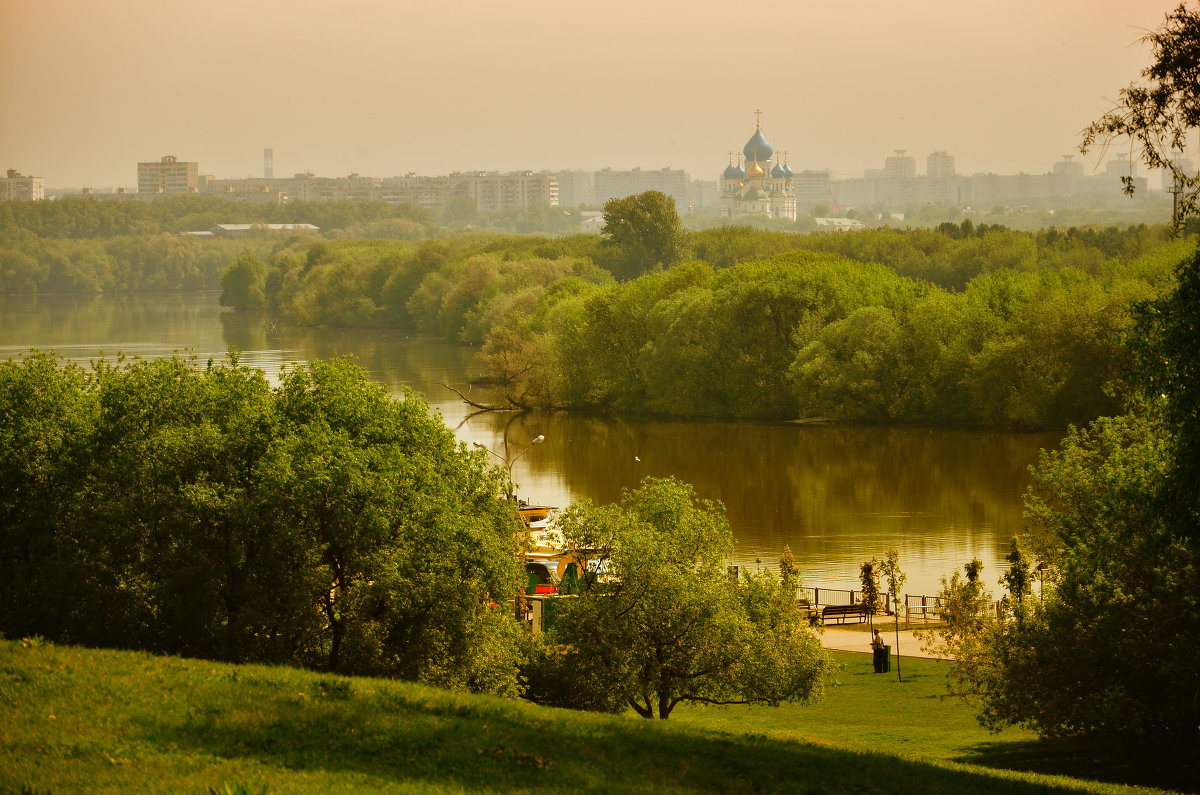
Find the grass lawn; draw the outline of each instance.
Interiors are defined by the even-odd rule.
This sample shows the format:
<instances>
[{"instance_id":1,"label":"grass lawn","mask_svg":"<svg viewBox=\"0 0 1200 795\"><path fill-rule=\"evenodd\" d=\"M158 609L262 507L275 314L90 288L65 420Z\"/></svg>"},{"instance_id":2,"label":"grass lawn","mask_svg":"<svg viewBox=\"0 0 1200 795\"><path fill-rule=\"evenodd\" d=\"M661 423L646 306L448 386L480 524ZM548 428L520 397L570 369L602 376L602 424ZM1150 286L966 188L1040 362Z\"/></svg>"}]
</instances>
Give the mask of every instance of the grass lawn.
<instances>
[{"instance_id":1,"label":"grass lawn","mask_svg":"<svg viewBox=\"0 0 1200 795\"><path fill-rule=\"evenodd\" d=\"M974 704L946 694L945 662L904 657L901 666L904 682L898 681L894 662L890 674L875 674L869 654L833 652L840 669L827 686L826 697L809 705L749 706L719 709L679 707L669 720L713 730L758 734L771 738L805 742L943 763L957 763L996 769L1028 770L1106 782L1151 785L1174 791L1200 791L1193 766L1176 758L1153 759L1145 749L1131 755L1129 747L1114 749L1076 741L1041 742L1033 732L1015 727L994 734L977 724Z\"/></svg>"},{"instance_id":2,"label":"grass lawn","mask_svg":"<svg viewBox=\"0 0 1200 795\"><path fill-rule=\"evenodd\" d=\"M837 654L845 665L823 701L807 706L713 709L679 708L668 722L570 712L488 697L469 696L387 680L342 678L290 669L217 664L204 661L0 640L0 793L243 791L253 793L406 792L568 792L999 793L1144 791L1057 776L1005 770L1014 767L1069 774L1083 771L1120 781L1122 769L1067 749L1034 743L1026 733L991 736L979 729L962 703L940 697L944 686L937 662L904 660L906 683L872 673L865 655Z\"/></svg>"}]
</instances>

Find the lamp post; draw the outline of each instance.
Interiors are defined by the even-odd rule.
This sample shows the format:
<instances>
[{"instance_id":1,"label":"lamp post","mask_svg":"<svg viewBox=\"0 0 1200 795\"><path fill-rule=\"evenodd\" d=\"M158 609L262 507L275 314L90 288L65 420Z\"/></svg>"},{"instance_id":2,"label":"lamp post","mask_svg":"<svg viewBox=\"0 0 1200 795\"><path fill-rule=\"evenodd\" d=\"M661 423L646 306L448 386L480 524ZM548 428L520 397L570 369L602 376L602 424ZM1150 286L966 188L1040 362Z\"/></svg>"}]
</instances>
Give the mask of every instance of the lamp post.
<instances>
[{"instance_id":1,"label":"lamp post","mask_svg":"<svg viewBox=\"0 0 1200 795\"><path fill-rule=\"evenodd\" d=\"M515 463L534 446L544 442L545 436L540 434L531 440L528 446L521 450L514 456L510 459L495 452L480 442L472 442L472 446L478 449L482 450L495 457L504 464L507 475L507 496L510 501L515 497L515 490L512 481L512 468Z\"/></svg>"},{"instance_id":2,"label":"lamp post","mask_svg":"<svg viewBox=\"0 0 1200 795\"><path fill-rule=\"evenodd\" d=\"M1043 598L1043 584L1046 574L1051 567L1050 564L1043 561L1038 563L1036 567L1039 589L1039 598Z\"/></svg>"}]
</instances>

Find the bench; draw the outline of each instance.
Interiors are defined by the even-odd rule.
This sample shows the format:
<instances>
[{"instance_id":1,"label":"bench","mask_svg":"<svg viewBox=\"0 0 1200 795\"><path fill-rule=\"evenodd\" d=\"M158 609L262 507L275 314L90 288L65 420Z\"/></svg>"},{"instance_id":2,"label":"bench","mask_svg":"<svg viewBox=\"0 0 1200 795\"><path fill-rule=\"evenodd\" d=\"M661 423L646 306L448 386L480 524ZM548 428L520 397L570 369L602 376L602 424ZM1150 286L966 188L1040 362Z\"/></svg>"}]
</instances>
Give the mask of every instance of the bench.
<instances>
[{"instance_id":1,"label":"bench","mask_svg":"<svg viewBox=\"0 0 1200 795\"><path fill-rule=\"evenodd\" d=\"M830 623L832 619L836 619L837 623L842 624L846 623L847 619L854 618L857 624L865 620L867 616L865 606L861 604L843 605L834 605L823 607L821 614L821 620L822 624L826 624Z\"/></svg>"},{"instance_id":2,"label":"bench","mask_svg":"<svg viewBox=\"0 0 1200 795\"><path fill-rule=\"evenodd\" d=\"M798 609L806 618L810 624L815 624L820 617L820 613L817 607L813 605L806 599L798 599L796 603Z\"/></svg>"}]
</instances>

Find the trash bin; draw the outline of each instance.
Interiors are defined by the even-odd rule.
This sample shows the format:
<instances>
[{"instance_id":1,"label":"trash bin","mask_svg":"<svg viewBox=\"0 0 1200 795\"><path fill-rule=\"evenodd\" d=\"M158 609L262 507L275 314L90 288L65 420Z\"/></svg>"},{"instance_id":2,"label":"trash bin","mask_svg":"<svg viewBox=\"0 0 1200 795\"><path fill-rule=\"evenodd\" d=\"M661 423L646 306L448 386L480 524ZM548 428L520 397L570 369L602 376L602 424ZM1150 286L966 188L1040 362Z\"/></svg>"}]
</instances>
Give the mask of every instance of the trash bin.
<instances>
[{"instance_id":1,"label":"trash bin","mask_svg":"<svg viewBox=\"0 0 1200 795\"><path fill-rule=\"evenodd\" d=\"M886 673L890 672L890 646L885 645L881 648L873 649L873 664L875 673Z\"/></svg>"}]
</instances>

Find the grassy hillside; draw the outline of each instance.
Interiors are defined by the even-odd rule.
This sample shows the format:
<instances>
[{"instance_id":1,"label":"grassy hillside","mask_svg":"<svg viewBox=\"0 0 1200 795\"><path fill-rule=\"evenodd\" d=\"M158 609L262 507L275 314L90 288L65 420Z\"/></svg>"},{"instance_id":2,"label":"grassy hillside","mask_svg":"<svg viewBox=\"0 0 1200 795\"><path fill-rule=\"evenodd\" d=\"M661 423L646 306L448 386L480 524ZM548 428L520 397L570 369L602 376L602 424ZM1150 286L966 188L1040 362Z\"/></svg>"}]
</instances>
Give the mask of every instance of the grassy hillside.
<instances>
[{"instance_id":1,"label":"grassy hillside","mask_svg":"<svg viewBox=\"0 0 1200 795\"><path fill-rule=\"evenodd\" d=\"M670 721L658 722L547 709L495 698L468 696L391 681L341 678L288 669L215 664L204 661L6 641L0 643L0 793L268 791L272 793L510 791L629 792L939 793L1130 792L1117 786L997 769L1009 765L1071 771L1072 765L1118 777L1123 771L1081 752L1032 745L1028 734L990 736L977 728L963 704L939 698L944 686L937 662L904 660L907 681L870 673L865 655L840 654L844 666L821 703L801 707L678 710Z\"/></svg>"}]
</instances>

